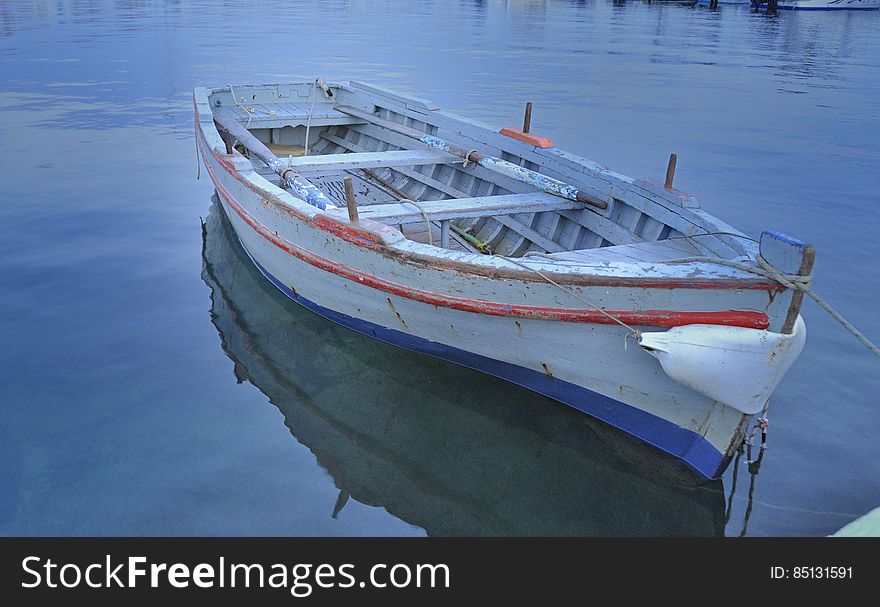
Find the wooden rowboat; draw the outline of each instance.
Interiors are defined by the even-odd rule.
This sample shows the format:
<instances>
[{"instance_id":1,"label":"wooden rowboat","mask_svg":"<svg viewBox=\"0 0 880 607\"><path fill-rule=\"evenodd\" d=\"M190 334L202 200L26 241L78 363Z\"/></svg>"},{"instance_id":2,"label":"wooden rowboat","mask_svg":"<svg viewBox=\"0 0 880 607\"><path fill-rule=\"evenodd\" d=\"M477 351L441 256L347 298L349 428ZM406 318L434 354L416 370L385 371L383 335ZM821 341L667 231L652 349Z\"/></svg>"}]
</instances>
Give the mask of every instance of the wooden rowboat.
<instances>
[{"instance_id":1,"label":"wooden rowboat","mask_svg":"<svg viewBox=\"0 0 880 607\"><path fill-rule=\"evenodd\" d=\"M809 281L814 248L778 232L763 232L759 243L701 210L697 199L670 186L627 177L557 148L548 139L520 129L498 129L438 110L433 103L361 83L328 83L321 79L296 83L194 89L197 145L234 231L259 271L287 296L320 315L377 339L484 371L544 394L609 423L675 457L707 479L720 475L743 440L753 417L765 410L767 399L804 346L805 328L798 314L803 293L782 285Z\"/></svg>"}]
</instances>

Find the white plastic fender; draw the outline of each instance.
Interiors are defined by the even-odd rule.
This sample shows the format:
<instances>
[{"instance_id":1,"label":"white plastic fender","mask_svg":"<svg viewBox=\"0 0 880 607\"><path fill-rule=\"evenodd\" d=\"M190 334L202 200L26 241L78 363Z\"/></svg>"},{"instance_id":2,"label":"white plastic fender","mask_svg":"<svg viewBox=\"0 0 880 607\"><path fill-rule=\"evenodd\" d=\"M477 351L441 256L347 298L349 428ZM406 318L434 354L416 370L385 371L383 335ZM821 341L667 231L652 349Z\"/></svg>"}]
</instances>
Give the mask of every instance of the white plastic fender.
<instances>
[{"instance_id":1,"label":"white plastic fender","mask_svg":"<svg viewBox=\"0 0 880 607\"><path fill-rule=\"evenodd\" d=\"M698 324L675 327L665 332L642 332L638 344L658 359L663 369L670 377L704 395L749 415L760 412L774 390L802 350L806 339L806 330L804 320L799 315L791 335L771 331L727 326Z\"/></svg>"}]
</instances>

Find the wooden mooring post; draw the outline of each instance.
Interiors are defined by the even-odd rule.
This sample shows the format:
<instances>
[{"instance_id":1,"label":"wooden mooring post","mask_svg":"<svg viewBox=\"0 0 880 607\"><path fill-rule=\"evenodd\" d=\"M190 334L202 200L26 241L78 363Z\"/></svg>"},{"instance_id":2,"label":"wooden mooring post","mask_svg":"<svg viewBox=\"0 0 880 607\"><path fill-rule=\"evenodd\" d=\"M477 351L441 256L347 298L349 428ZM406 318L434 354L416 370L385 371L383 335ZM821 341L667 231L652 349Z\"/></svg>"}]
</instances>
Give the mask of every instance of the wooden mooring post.
<instances>
[{"instance_id":1,"label":"wooden mooring post","mask_svg":"<svg viewBox=\"0 0 880 607\"><path fill-rule=\"evenodd\" d=\"M675 153L671 153L669 159L665 179L664 188L668 190L672 189L675 172L676 168L677 160L677 156Z\"/></svg>"},{"instance_id":2,"label":"wooden mooring post","mask_svg":"<svg viewBox=\"0 0 880 607\"><path fill-rule=\"evenodd\" d=\"M532 108L532 102L527 102L525 109L523 127L522 132L526 134L530 133L530 128Z\"/></svg>"},{"instance_id":3,"label":"wooden mooring post","mask_svg":"<svg viewBox=\"0 0 880 607\"><path fill-rule=\"evenodd\" d=\"M349 176L345 176L344 181L347 207L349 218L352 222L357 222L359 219L358 211L354 193L352 178Z\"/></svg>"},{"instance_id":4,"label":"wooden mooring post","mask_svg":"<svg viewBox=\"0 0 880 607\"><path fill-rule=\"evenodd\" d=\"M792 297L787 314L780 332L786 334L791 334L802 306L804 295L804 291L798 289L793 292ZM815 261L816 251L815 246L809 245L804 248L798 275L806 277L811 275Z\"/></svg>"},{"instance_id":5,"label":"wooden mooring post","mask_svg":"<svg viewBox=\"0 0 880 607\"><path fill-rule=\"evenodd\" d=\"M768 0L767 3L767 12L770 14L777 14L778 8L778 0Z\"/></svg>"}]
</instances>

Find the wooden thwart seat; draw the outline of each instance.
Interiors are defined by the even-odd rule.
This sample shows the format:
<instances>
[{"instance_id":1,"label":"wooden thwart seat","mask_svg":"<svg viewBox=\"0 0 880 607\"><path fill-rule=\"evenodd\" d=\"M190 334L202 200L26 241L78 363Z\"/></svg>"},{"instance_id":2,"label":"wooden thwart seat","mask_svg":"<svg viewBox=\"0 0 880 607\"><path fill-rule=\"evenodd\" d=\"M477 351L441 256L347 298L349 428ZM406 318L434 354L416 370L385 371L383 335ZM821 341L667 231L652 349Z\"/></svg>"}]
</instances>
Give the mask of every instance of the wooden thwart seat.
<instances>
[{"instance_id":1,"label":"wooden thwart seat","mask_svg":"<svg viewBox=\"0 0 880 607\"><path fill-rule=\"evenodd\" d=\"M426 165L447 164L462 161L458 157L441 151L425 150L393 150L378 152L360 152L293 157L287 161L291 169L303 174L318 172L327 173L339 173L350 170L398 167L408 167Z\"/></svg>"},{"instance_id":2,"label":"wooden thwart seat","mask_svg":"<svg viewBox=\"0 0 880 607\"><path fill-rule=\"evenodd\" d=\"M354 124L366 124L364 120L354 118L349 115L333 109L332 104L324 103L317 103L313 105L308 102L294 103L269 103L263 104L246 102L241 105L227 105L224 109L230 111L240 122L248 124L247 128L252 129L278 128L304 126L308 123L311 127L338 126L346 126Z\"/></svg>"},{"instance_id":3,"label":"wooden thwart seat","mask_svg":"<svg viewBox=\"0 0 880 607\"><path fill-rule=\"evenodd\" d=\"M583 204L544 193L527 193L469 198L448 199L417 202L418 206L406 202L391 204L374 205L361 208L359 212L360 217L375 220L391 225L400 225L424 221L426 214L430 221L443 221L477 217L496 216L557 210L570 210L583 208Z\"/></svg>"}]
</instances>

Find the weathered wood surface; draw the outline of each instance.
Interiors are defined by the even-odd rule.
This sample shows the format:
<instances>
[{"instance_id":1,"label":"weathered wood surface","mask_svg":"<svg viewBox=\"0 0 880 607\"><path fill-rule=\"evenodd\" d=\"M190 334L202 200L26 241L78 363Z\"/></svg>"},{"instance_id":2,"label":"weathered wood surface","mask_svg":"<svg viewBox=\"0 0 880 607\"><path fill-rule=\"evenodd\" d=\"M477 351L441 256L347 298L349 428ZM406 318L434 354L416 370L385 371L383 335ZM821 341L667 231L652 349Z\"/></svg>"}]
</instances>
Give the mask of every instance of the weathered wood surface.
<instances>
[{"instance_id":1,"label":"weathered wood surface","mask_svg":"<svg viewBox=\"0 0 880 607\"><path fill-rule=\"evenodd\" d=\"M549 252L557 252L565 250L563 247L551 239L547 237L523 223L509 216L498 216L493 218L501 224L526 238L531 242Z\"/></svg>"},{"instance_id":2,"label":"weathered wood surface","mask_svg":"<svg viewBox=\"0 0 880 607\"><path fill-rule=\"evenodd\" d=\"M586 262L612 262L617 261L634 262L658 262L684 258L699 255L700 251L686 239L681 239L635 243L610 247L604 247L563 252L552 255L553 259L569 261Z\"/></svg>"},{"instance_id":3,"label":"weathered wood surface","mask_svg":"<svg viewBox=\"0 0 880 607\"><path fill-rule=\"evenodd\" d=\"M366 123L366 121L356 118L333 109L332 104L325 101L318 101L312 107L311 103L243 103L239 105L228 105L223 107L239 119L239 121L247 124L249 128L277 128L287 126L303 126L308 124L312 127L317 127Z\"/></svg>"},{"instance_id":4,"label":"weathered wood surface","mask_svg":"<svg viewBox=\"0 0 880 607\"><path fill-rule=\"evenodd\" d=\"M359 221L359 215L351 176L346 176L344 179L344 185L347 209L348 211L349 220L353 222Z\"/></svg>"},{"instance_id":5,"label":"weathered wood surface","mask_svg":"<svg viewBox=\"0 0 880 607\"><path fill-rule=\"evenodd\" d=\"M293 157L285 161L288 167L303 174L313 171L340 172L356 169L366 169L403 166L408 167L423 165L447 164L461 161L460 159L447 153L428 150L396 150L379 152L360 152Z\"/></svg>"},{"instance_id":6,"label":"weathered wood surface","mask_svg":"<svg viewBox=\"0 0 880 607\"><path fill-rule=\"evenodd\" d=\"M775 231L769 230L762 233L760 239L760 254L764 259L782 273L796 275L801 273L805 255L815 255L815 249L810 245Z\"/></svg>"},{"instance_id":7,"label":"weathered wood surface","mask_svg":"<svg viewBox=\"0 0 880 607\"><path fill-rule=\"evenodd\" d=\"M578 203L542 193L534 193L423 201L418 203L420 209L409 203L375 205L362 209L361 216L393 225L423 221L422 209L431 221L450 220L471 217L485 217L580 207Z\"/></svg>"}]
</instances>

